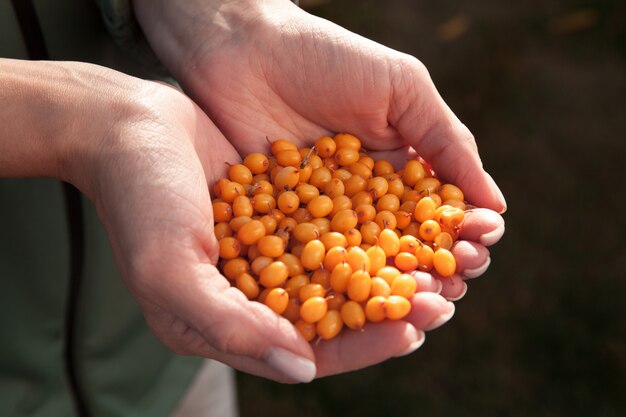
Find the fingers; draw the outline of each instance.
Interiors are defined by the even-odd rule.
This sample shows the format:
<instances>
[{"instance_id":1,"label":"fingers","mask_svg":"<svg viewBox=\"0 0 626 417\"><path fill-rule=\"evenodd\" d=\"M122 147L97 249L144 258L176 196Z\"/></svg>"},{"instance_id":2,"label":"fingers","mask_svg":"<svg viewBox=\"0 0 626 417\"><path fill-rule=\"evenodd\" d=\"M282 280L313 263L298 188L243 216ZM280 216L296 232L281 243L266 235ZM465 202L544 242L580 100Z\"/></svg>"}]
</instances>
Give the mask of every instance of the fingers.
<instances>
[{"instance_id":1,"label":"fingers","mask_svg":"<svg viewBox=\"0 0 626 417\"><path fill-rule=\"evenodd\" d=\"M466 240L470 240L475 242L479 242L485 246L490 246L498 242L504 233L505 229L505 224L501 215L491 210L486 209L476 208L466 212L464 221L461 226L460 238Z\"/></svg>"},{"instance_id":2,"label":"fingers","mask_svg":"<svg viewBox=\"0 0 626 417\"><path fill-rule=\"evenodd\" d=\"M313 379L316 373L315 360L310 346L300 335L290 322L276 314L263 304L249 301L241 292L234 288L218 273L214 266L207 264L197 267L198 275L181 280L177 277L180 284L174 287L167 299L170 304L167 309L172 311L200 336L204 343L195 345L195 350L191 354L208 356L223 361L236 368L254 374L278 380L298 382L307 382Z\"/></svg>"},{"instance_id":3,"label":"fingers","mask_svg":"<svg viewBox=\"0 0 626 417\"><path fill-rule=\"evenodd\" d=\"M404 57L397 67L398 73L392 76L393 94L390 107L390 122L397 127L400 134L423 158L429 162L440 177L460 187L464 192L468 201L477 206L489 208L498 212L506 211L506 203L502 194L490 175L484 171L474 138L467 128L461 123L440 96L424 66L415 59Z\"/></svg>"},{"instance_id":4,"label":"fingers","mask_svg":"<svg viewBox=\"0 0 626 417\"><path fill-rule=\"evenodd\" d=\"M318 368L318 377L332 375L364 368L384 361L394 356L402 354L411 349L415 350L422 344L425 338L424 333L405 321L387 321L380 323L367 323L361 331L345 329L336 338L329 340L322 340L315 344L315 352Z\"/></svg>"}]
</instances>

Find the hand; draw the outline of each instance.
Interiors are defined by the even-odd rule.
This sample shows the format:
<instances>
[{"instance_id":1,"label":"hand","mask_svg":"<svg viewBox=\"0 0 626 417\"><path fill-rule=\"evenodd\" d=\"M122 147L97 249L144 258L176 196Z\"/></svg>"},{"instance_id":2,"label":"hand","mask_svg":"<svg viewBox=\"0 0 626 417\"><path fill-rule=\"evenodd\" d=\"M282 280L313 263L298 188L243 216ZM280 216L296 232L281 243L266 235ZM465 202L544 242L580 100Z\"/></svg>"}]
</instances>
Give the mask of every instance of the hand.
<instances>
[{"instance_id":1,"label":"hand","mask_svg":"<svg viewBox=\"0 0 626 417\"><path fill-rule=\"evenodd\" d=\"M98 66L76 63L32 62L0 59L0 84L9 87L0 91L0 101L13 103L0 109L2 124L0 177L50 176L71 182L92 200L107 231L119 269L127 287L139 303L148 324L156 336L176 353L213 358L247 372L282 381L309 381L315 374L312 349L286 319L278 317L263 304L250 302L219 273L215 266L219 250L213 231L213 218L208 184L225 175L225 162L238 162L240 157L201 110L189 99L171 87L130 77Z\"/></svg>"},{"instance_id":2,"label":"hand","mask_svg":"<svg viewBox=\"0 0 626 417\"><path fill-rule=\"evenodd\" d=\"M407 321L367 326L366 332L344 334L336 340L321 343L314 348L319 376L360 368L383 360L411 347L417 347L423 340L423 331L435 327L451 317L453 308L444 298L429 291L440 291L447 299L460 299L466 290L462 275L477 276L488 266L489 253L485 246L495 243L504 230L504 223L497 213L505 209L504 199L490 176L483 170L473 137L448 108L438 94L423 65L416 59L384 47L353 34L333 24L308 14L286 1L236 2L197 0L180 5L164 2L153 8L152 3L136 0L135 6L138 17L154 49L187 91L212 118L223 133L241 153L266 150L265 138L287 137L301 145L308 145L321 135L341 131L352 132L362 139L364 146L397 161L405 159L414 149L431 164L441 177L460 186L471 203L484 209L475 210L465 223L462 239L455 248L460 274L446 279L423 273L415 274L423 291L412 299L414 312Z\"/></svg>"}]
</instances>

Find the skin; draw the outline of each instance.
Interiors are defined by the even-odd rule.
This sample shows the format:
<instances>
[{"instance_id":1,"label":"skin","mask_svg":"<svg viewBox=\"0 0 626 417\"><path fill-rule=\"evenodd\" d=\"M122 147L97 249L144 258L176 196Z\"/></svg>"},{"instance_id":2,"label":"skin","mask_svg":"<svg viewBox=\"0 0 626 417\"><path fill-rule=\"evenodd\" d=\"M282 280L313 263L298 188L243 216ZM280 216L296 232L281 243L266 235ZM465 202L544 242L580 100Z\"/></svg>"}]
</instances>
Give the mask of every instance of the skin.
<instances>
[{"instance_id":1,"label":"skin","mask_svg":"<svg viewBox=\"0 0 626 417\"><path fill-rule=\"evenodd\" d=\"M420 277L421 288L428 289L412 298L412 313L406 320L367 326L364 332L347 332L330 341L305 347L287 322L262 312L264 320L257 320L235 337L223 338L215 328L200 327L193 321L172 322L169 316L162 317L149 313L149 320L158 336L177 351L214 357L244 371L281 381L290 381L262 360L275 343L315 363L318 377L359 369L390 358L423 341L423 331L436 327L451 317L454 308L445 299L459 299L464 293L463 270L479 268L489 260L489 252L480 236L490 235L489 244L496 243L492 233L504 227L500 213L505 211L506 203L494 181L483 169L474 138L439 96L425 68L417 59L377 44L300 10L286 0L242 1L196 0L181 2L134 0L136 15L152 47L184 89L212 119L223 134L241 154L268 151L265 138L287 138L301 146L310 145L321 135L347 130L361 138L364 147L380 152L371 154L400 164L416 151L428 161L442 178L458 185L472 204L481 208L468 217L461 241L453 250L458 259L458 275L443 280L436 276ZM280 329L269 339L253 345L247 337L269 326ZM193 335L186 345L178 343L176 337L180 334ZM250 306L237 306L249 314ZM265 310L254 306L257 315ZM223 316L224 324L230 324L229 318ZM193 308L209 308L200 304Z\"/></svg>"}]
</instances>

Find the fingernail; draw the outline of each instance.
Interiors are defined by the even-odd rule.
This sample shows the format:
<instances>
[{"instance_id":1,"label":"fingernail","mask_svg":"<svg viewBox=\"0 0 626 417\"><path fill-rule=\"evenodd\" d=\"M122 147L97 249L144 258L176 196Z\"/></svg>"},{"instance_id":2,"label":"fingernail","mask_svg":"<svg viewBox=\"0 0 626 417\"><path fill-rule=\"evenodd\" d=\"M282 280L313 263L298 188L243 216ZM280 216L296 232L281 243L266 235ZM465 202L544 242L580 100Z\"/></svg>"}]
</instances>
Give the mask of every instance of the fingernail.
<instances>
[{"instance_id":1,"label":"fingernail","mask_svg":"<svg viewBox=\"0 0 626 417\"><path fill-rule=\"evenodd\" d=\"M470 279L478 277L486 272L486 271L490 265L491 260L489 256L486 261L480 266L476 268L472 269L465 269L462 273L463 276Z\"/></svg>"},{"instance_id":2,"label":"fingernail","mask_svg":"<svg viewBox=\"0 0 626 417\"><path fill-rule=\"evenodd\" d=\"M491 183L491 187L494 192L495 192L496 196L497 199L502 206L503 208L498 212L501 214L507 211L507 205L506 201L502 192L491 175L488 173L486 173Z\"/></svg>"},{"instance_id":3,"label":"fingernail","mask_svg":"<svg viewBox=\"0 0 626 417\"><path fill-rule=\"evenodd\" d=\"M400 357L408 355L414 352L420 347L422 346L425 341L425 333L422 331L418 331L418 339L410 344L409 345L406 349L393 356L396 357Z\"/></svg>"},{"instance_id":4,"label":"fingernail","mask_svg":"<svg viewBox=\"0 0 626 417\"><path fill-rule=\"evenodd\" d=\"M290 378L296 381L305 383L314 380L316 373L316 366L312 361L281 348L273 347L268 350L266 361L268 365Z\"/></svg>"},{"instance_id":5,"label":"fingernail","mask_svg":"<svg viewBox=\"0 0 626 417\"><path fill-rule=\"evenodd\" d=\"M435 292L436 294L440 294L442 292L443 288L443 282L437 279L434 280L437 282L437 290Z\"/></svg>"},{"instance_id":6,"label":"fingernail","mask_svg":"<svg viewBox=\"0 0 626 417\"><path fill-rule=\"evenodd\" d=\"M447 300L452 301L457 301L464 297L467 292L468 288L467 284L464 282L462 282L463 288L460 294L454 297L447 297Z\"/></svg>"},{"instance_id":7,"label":"fingernail","mask_svg":"<svg viewBox=\"0 0 626 417\"><path fill-rule=\"evenodd\" d=\"M455 310L455 306L453 302L448 302L448 312L444 313L437 317L428 324L430 325L425 326L425 330L432 330L442 325L451 319L454 314Z\"/></svg>"},{"instance_id":8,"label":"fingernail","mask_svg":"<svg viewBox=\"0 0 626 417\"><path fill-rule=\"evenodd\" d=\"M497 228L490 232L481 235L479 239L481 243L485 246L490 246L498 242L503 235L505 231L505 224L501 223Z\"/></svg>"}]
</instances>

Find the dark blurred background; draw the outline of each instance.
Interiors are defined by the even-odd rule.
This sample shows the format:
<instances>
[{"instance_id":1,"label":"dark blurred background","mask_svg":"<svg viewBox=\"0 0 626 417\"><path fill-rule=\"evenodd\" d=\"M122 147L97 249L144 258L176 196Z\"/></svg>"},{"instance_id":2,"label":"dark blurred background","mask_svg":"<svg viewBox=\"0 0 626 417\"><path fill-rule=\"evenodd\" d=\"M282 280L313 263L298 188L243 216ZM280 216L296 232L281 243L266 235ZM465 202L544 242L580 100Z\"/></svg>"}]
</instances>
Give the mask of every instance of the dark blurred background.
<instances>
[{"instance_id":1,"label":"dark blurred background","mask_svg":"<svg viewBox=\"0 0 626 417\"><path fill-rule=\"evenodd\" d=\"M325 378L306 385L282 385L239 373L241 417L376 416L626 416L626 247L621 236L626 230L626 6L624 0L582 1L550 0L505 1L499 0L326 0L301 2L307 10L390 47L414 55L427 66L442 96L476 137L485 166L498 182L508 200L507 230L501 242L492 249L492 265L484 276L471 282L467 295L457 303L456 315L447 325L427 334L427 341L416 353L353 373Z\"/></svg>"}]
</instances>

